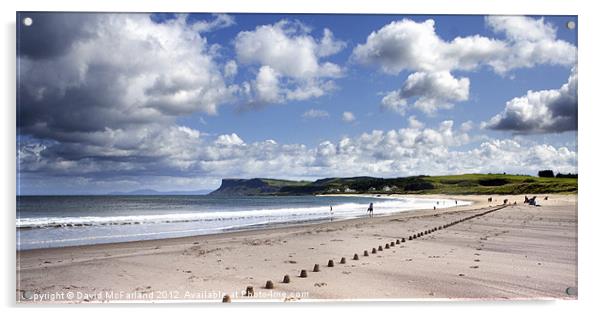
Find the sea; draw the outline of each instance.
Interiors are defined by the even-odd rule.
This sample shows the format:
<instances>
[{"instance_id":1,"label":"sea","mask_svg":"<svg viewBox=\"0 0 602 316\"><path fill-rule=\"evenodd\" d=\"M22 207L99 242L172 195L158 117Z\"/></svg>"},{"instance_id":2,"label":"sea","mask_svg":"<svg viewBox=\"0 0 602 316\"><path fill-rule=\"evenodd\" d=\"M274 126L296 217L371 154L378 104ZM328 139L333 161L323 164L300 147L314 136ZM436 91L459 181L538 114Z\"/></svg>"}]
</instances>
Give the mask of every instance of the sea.
<instances>
[{"instance_id":1,"label":"sea","mask_svg":"<svg viewBox=\"0 0 602 316\"><path fill-rule=\"evenodd\" d=\"M364 196L236 196L196 195L114 196L17 196L17 208L16 227L17 249L21 250L146 240L202 235L305 223L336 221L367 216L368 204L373 203L375 216L390 214L419 209L443 208L470 204L470 202L445 199L433 199L382 195Z\"/></svg>"}]
</instances>

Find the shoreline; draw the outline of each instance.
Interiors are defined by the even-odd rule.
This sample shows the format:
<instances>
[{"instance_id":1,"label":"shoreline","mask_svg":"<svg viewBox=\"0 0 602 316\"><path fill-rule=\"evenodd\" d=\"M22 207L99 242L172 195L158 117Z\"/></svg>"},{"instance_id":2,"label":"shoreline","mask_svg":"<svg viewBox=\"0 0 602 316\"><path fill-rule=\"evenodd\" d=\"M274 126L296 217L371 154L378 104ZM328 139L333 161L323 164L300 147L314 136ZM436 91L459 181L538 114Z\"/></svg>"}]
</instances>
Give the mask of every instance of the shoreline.
<instances>
[{"instance_id":1,"label":"shoreline","mask_svg":"<svg viewBox=\"0 0 602 316\"><path fill-rule=\"evenodd\" d=\"M258 292L270 292L262 287L268 279L273 280L277 289L310 294L306 297L286 296L275 300L352 299L439 299L502 298L506 297L525 298L548 297L573 299L577 297L563 295L562 289L523 289L514 284L511 295L505 290L491 288L489 283L498 285L500 270L506 274L504 278L520 284L527 282L524 275L517 277L512 270L518 261L532 262L527 257L535 253L539 260L554 267L548 274L530 276L545 284L560 279L571 286L576 286L576 196L551 195L549 203L537 208L522 205L522 196L492 196L495 204L507 197L520 203L496 213L473 219L456 227L431 234L427 238L404 244L392 251L356 261L351 260L352 255L386 240L398 238L426 227L436 227L452 220L478 213L490 206L485 196L457 196L462 200L474 199L473 205L434 210L416 210L369 218L364 217L331 222L304 224L177 238L17 251L17 301L28 302L21 297L25 292L76 291L88 294L88 302L108 301L98 296L99 290L144 293L217 291L221 293L237 293L252 284ZM468 279L447 272L468 268L468 273L486 271L470 268L468 260L480 245L503 235L510 235L517 240L508 244L495 244L499 249L490 255L499 258L490 263L499 270L480 276L480 291L474 292L475 285L459 289L454 284ZM221 301L221 297L150 297L146 296L134 300L158 301L183 299L187 301ZM318 281L314 275L321 275L318 283L296 277L301 267L310 271L314 263L320 263L324 272L310 273L310 279ZM326 261L345 255L349 261L340 267L326 268ZM280 284L281 278L286 272L294 280L289 284ZM453 281L441 283L433 280L433 274ZM476 243L474 249L466 249L465 243ZM475 229L486 236L472 237ZM533 211L540 216L542 223L532 216ZM540 244L535 251L529 250L533 244ZM236 300L247 300L251 298L236 296ZM552 222L560 228L548 229ZM448 263L437 262L447 256ZM554 235L542 238L542 233ZM559 238L558 233L571 238ZM257 295L255 299L270 299ZM530 247L525 248L527 236ZM535 270L542 268L535 262ZM413 281L401 287L408 279ZM544 260L546 256L552 256L551 260ZM401 255L412 258L395 258ZM464 253L458 258L456 252ZM347 288L348 283L356 285Z\"/></svg>"},{"instance_id":2,"label":"shoreline","mask_svg":"<svg viewBox=\"0 0 602 316\"><path fill-rule=\"evenodd\" d=\"M332 221L328 219L317 219L295 220L271 223L252 224L238 227L225 228L220 231L207 233L200 233L195 235L145 239L122 241L93 243L80 245L71 245L20 249L16 251L26 251L40 249L48 249L106 244L112 244L128 242L132 242L149 241L204 236L217 235L238 232L245 232L257 230L262 230L276 228L284 228L298 226L313 225L323 223L329 223L363 218L368 216L354 216L350 217L336 218ZM411 198L427 200L431 200L444 199L448 201L453 201L453 198L437 195L422 196L418 195L388 194L387 196L379 194L327 194L325 195L316 195L327 197L332 196L355 197L361 197L379 199L396 199ZM472 198L465 198L461 202L468 202L471 204L444 207L438 209L443 210L457 209L461 207L469 207L478 202L478 199ZM374 217L393 216L397 214L409 212L426 211L431 209L419 208L417 209L398 211L394 213L378 214ZM44 228L22 227L17 227L17 231L24 231ZM81 225L73 227L86 227L89 225ZM186 223L190 221L182 221L182 223ZM58 228L52 226L48 228ZM169 223L178 223L173 221ZM132 223L131 225L138 225Z\"/></svg>"}]
</instances>

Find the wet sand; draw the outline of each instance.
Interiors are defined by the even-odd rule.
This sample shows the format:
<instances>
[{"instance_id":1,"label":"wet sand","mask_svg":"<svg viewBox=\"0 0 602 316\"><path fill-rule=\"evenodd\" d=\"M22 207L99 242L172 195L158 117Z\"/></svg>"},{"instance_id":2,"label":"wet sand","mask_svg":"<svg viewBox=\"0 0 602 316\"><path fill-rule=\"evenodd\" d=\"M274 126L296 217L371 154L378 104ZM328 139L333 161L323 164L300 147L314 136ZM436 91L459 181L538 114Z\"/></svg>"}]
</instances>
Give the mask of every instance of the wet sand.
<instances>
[{"instance_id":1,"label":"wet sand","mask_svg":"<svg viewBox=\"0 0 602 316\"><path fill-rule=\"evenodd\" d=\"M252 300L295 301L362 299L379 300L412 299L577 299L577 195L549 195L548 201L538 198L541 208L522 204L524 196L494 196L490 204L486 196L443 196L449 199L474 200L474 205L449 209L413 211L387 216L202 236L159 240L23 251L17 253L17 301L32 302L181 301L221 302L223 296L229 294L233 302ZM518 203L432 232L410 241L409 236L493 210L507 198ZM253 287L254 297L243 296L248 285ZM267 280L273 281L274 289L264 289ZM307 270L308 278L298 277L302 269ZM290 276L291 283L281 283L285 274ZM315 264L320 264L320 272L312 272ZM334 260L334 267L326 267L329 260ZM341 257L346 257L346 264L339 264ZM371 252L381 245L384 251ZM385 250L385 244L392 242L393 246ZM352 259L356 252L360 260ZM403 237L406 241L396 245Z\"/></svg>"}]
</instances>

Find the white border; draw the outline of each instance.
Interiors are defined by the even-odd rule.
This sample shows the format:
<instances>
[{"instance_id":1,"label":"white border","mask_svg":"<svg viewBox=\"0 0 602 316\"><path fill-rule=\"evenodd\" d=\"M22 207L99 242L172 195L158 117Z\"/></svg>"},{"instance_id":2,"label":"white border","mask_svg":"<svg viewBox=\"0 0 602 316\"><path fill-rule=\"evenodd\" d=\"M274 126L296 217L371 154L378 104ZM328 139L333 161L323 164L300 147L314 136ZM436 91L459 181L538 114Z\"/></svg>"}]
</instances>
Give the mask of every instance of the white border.
<instances>
[{"instance_id":1,"label":"white border","mask_svg":"<svg viewBox=\"0 0 602 316\"><path fill-rule=\"evenodd\" d=\"M224 310L222 305L203 304L200 311L198 305L184 304L178 313L184 312L199 315L227 312L245 315L250 312L258 312L264 315L303 314L325 311L330 314L342 315L352 312L360 314L377 313L402 313L406 315L444 314L481 315L485 312L496 315L523 313L576 315L597 309L600 275L600 249L596 226L602 222L601 212L595 200L602 177L600 165L600 110L602 103L596 93L600 90L600 43L601 17L595 1L569 0L507 0L503 1L475 0L369 0L363 1L309 0L295 1L263 0L195 0L148 0L144 1L110 0L99 2L60 0L49 1L37 0L21 0L12 2L2 1L2 64L3 74L0 78L0 94L3 98L1 121L2 131L1 143L3 176L1 184L3 247L2 270L4 274L2 290L3 309L14 307L15 264L14 239L15 177L15 11L60 11L197 12L275 12L298 13L381 13L428 14L489 14L578 15L580 80L579 95L579 193L579 299L575 301L455 302L345 302L310 304L296 304L294 309L285 304L235 304ZM113 313L116 307L96 306L83 310L69 306L47 310L19 308L7 311L10 313L59 313L67 315L85 313L100 314ZM144 305L144 313L164 313L164 308L175 307L169 303L151 307ZM119 312L132 312L131 306L119 305ZM136 303L136 309L142 307Z\"/></svg>"}]
</instances>

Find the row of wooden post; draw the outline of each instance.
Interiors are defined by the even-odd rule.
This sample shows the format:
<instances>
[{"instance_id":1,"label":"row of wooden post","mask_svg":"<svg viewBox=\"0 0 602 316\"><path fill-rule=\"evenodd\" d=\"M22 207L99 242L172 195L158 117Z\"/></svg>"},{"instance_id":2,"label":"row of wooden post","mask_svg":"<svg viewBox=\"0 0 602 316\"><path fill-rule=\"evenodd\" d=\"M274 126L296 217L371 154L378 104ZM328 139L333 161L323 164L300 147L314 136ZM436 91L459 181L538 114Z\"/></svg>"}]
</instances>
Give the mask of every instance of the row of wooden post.
<instances>
[{"instance_id":1,"label":"row of wooden post","mask_svg":"<svg viewBox=\"0 0 602 316\"><path fill-rule=\"evenodd\" d=\"M436 227L408 236L408 240L413 240L423 236L434 232L457 224L476 217L485 215L494 211L504 208L502 205L501 207L477 214ZM384 249L389 249L397 244L403 243L407 242L405 238L401 238L386 244L385 245ZM245 293L245 296L254 296L254 290L252 286L247 286ZM308 278L307 270L301 269L299 276L301 278ZM268 279L265 286L266 289L273 289L274 285L272 281ZM383 246L379 244L378 248L372 248L372 254L375 254L379 251L383 251ZM284 276L282 283L288 284L292 281L288 274ZM312 272L320 272L320 264L315 264ZM231 299L229 295L224 295L222 302L231 302ZM327 267L334 267L334 260L330 259L328 262ZM339 262L341 264L346 264L346 258L342 257ZM353 260L359 260L359 256L357 253L353 255ZM369 254L368 250L364 250L363 256L367 257Z\"/></svg>"}]
</instances>

